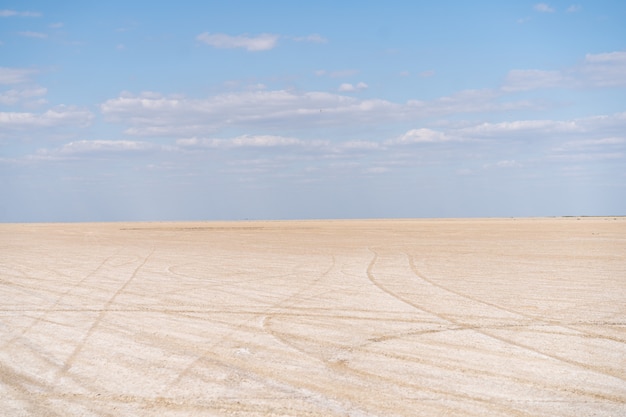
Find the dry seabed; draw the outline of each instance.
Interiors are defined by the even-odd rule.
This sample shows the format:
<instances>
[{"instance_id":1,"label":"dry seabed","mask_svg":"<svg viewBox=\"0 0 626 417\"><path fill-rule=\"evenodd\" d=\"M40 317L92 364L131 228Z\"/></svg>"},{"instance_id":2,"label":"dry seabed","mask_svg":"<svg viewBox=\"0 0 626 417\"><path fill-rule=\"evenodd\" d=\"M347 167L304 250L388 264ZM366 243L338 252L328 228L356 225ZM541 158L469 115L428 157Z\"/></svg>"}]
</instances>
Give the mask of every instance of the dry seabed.
<instances>
[{"instance_id":1,"label":"dry seabed","mask_svg":"<svg viewBox=\"0 0 626 417\"><path fill-rule=\"evenodd\" d=\"M594 218L178 223L0 224L0 415L9 416L228 416L626 416L626 218Z\"/></svg>"}]
</instances>

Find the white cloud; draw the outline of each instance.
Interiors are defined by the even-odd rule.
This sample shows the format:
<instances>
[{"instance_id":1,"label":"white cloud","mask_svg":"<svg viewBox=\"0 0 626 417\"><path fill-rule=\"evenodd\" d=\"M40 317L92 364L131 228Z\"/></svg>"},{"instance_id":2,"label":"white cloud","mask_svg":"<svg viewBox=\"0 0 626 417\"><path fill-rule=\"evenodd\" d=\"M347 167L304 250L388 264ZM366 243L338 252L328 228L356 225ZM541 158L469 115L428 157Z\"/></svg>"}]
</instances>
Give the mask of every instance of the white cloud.
<instances>
[{"instance_id":1,"label":"white cloud","mask_svg":"<svg viewBox=\"0 0 626 417\"><path fill-rule=\"evenodd\" d=\"M435 71L431 70L426 70L428 71L423 71L419 73L419 76L423 78L427 78L431 77L435 75Z\"/></svg>"},{"instance_id":2,"label":"white cloud","mask_svg":"<svg viewBox=\"0 0 626 417\"><path fill-rule=\"evenodd\" d=\"M493 90L469 90L431 101L419 101L411 100L405 103L397 103L380 99L360 99L343 94L335 94L324 92L304 92L281 90L261 90L222 94L206 98L165 97L157 93L144 93L137 95L126 93L102 103L100 108L107 121L127 125L126 134L144 136L171 136L175 138L211 135L223 129L247 130L254 128L260 133L270 133L276 130L306 131L334 126L356 126L421 119L460 113L473 113L491 111L500 112L532 106L527 101L511 102L498 102L501 93ZM354 88L365 88L365 84L357 84Z\"/></svg>"},{"instance_id":3,"label":"white cloud","mask_svg":"<svg viewBox=\"0 0 626 417\"><path fill-rule=\"evenodd\" d=\"M13 89L6 91L0 93L0 104L7 105L13 105L20 102L36 97L40 97L46 95L48 89L41 87L34 87L36 88L17 89Z\"/></svg>"},{"instance_id":4,"label":"white cloud","mask_svg":"<svg viewBox=\"0 0 626 417\"><path fill-rule=\"evenodd\" d=\"M204 135L226 127L239 128L279 126L283 129L291 128L304 129L314 126L342 125L346 123L367 122L375 118L392 119L401 112L401 106L384 100L360 100L342 95L320 92L299 93L285 90L269 91L262 90L223 94L203 99L176 98L150 94L135 96L124 94L117 98L108 100L101 105L101 110L108 120L125 124L129 126L126 133L136 135L172 135L176 137Z\"/></svg>"},{"instance_id":5,"label":"white cloud","mask_svg":"<svg viewBox=\"0 0 626 417\"><path fill-rule=\"evenodd\" d=\"M21 17L40 17L41 13L37 12L25 11L17 11L13 10L3 9L4 10L0 10L0 17L14 17L12 16Z\"/></svg>"},{"instance_id":6,"label":"white cloud","mask_svg":"<svg viewBox=\"0 0 626 417\"><path fill-rule=\"evenodd\" d=\"M29 81L30 76L37 73L37 71L32 69L14 68L0 67L0 85L5 84L3 85L12 84L17 84L24 83Z\"/></svg>"},{"instance_id":7,"label":"white cloud","mask_svg":"<svg viewBox=\"0 0 626 417\"><path fill-rule=\"evenodd\" d=\"M38 128L61 127L65 126L80 127L84 127L89 125L93 119L93 114L87 110L64 106L60 106L42 113L20 112L0 112L0 129L18 129L20 130Z\"/></svg>"},{"instance_id":8,"label":"white cloud","mask_svg":"<svg viewBox=\"0 0 626 417\"><path fill-rule=\"evenodd\" d=\"M582 10L582 6L578 5L571 5L567 8L567 12L570 13L574 13L579 11Z\"/></svg>"},{"instance_id":9,"label":"white cloud","mask_svg":"<svg viewBox=\"0 0 626 417\"><path fill-rule=\"evenodd\" d=\"M22 31L17 33L20 34L18 35L25 37L40 39L45 39L49 36L48 35L44 33L31 31Z\"/></svg>"},{"instance_id":10,"label":"white cloud","mask_svg":"<svg viewBox=\"0 0 626 417\"><path fill-rule=\"evenodd\" d=\"M555 11L555 9L549 5L545 3L538 3L533 6L533 9L536 11L546 13L550 13Z\"/></svg>"},{"instance_id":11,"label":"white cloud","mask_svg":"<svg viewBox=\"0 0 626 417\"><path fill-rule=\"evenodd\" d=\"M244 35L233 36L225 34L212 34L205 32L197 36L197 40L214 47L224 49L243 48L249 51L263 51L272 49L276 46L279 36L272 34L261 34L255 37L251 37Z\"/></svg>"},{"instance_id":12,"label":"white cloud","mask_svg":"<svg viewBox=\"0 0 626 417\"><path fill-rule=\"evenodd\" d=\"M418 129L413 129L408 131L399 137L393 140L386 142L388 144L400 144L404 145L408 144L427 143L447 142L451 139L445 134L441 132L430 129L424 128L420 128Z\"/></svg>"},{"instance_id":13,"label":"white cloud","mask_svg":"<svg viewBox=\"0 0 626 417\"><path fill-rule=\"evenodd\" d=\"M474 137L481 137L500 136L508 134L528 133L533 131L548 132L575 132L580 131L580 127L576 121L531 120L516 121L495 123L484 123L471 127L460 129L462 134Z\"/></svg>"},{"instance_id":14,"label":"white cloud","mask_svg":"<svg viewBox=\"0 0 626 417\"><path fill-rule=\"evenodd\" d=\"M360 91L368 88L367 84L363 82L359 82L359 83L355 85L348 83L343 83L339 86L338 91L343 92L351 92Z\"/></svg>"},{"instance_id":15,"label":"white cloud","mask_svg":"<svg viewBox=\"0 0 626 417\"><path fill-rule=\"evenodd\" d=\"M623 134L626 130L626 113L618 113L610 115L596 116L566 120L522 120L494 123L482 123L472 126L464 127L451 131L456 135L465 139L489 139L506 140L510 139L540 142L546 140L554 141L555 140L570 144L593 144L597 146L601 144L622 144Z\"/></svg>"},{"instance_id":16,"label":"white cloud","mask_svg":"<svg viewBox=\"0 0 626 417\"><path fill-rule=\"evenodd\" d=\"M418 161L458 158L462 163L454 166L458 175L480 174L484 170L512 169L517 175L542 163L566 164L572 161L620 160L626 152L626 113L622 113L567 120L515 120L497 123L455 124L441 124L437 127L419 125L399 135L374 134L372 138L341 141L328 140L325 133L316 132L322 139L312 138L308 126L302 129L301 134L281 135L262 133L266 121L258 120L251 127L249 134L216 137L209 134L182 136L187 120L176 124L168 120L163 126L155 126L169 131L174 140L171 146L163 146L140 140L76 140L56 149L40 152L31 159L51 160L107 158L122 154L127 155L152 152L169 152L168 159L175 161L203 160L187 158L190 154L205 155L223 162L222 166L246 164L254 157L263 163L242 170L232 169L227 175L250 175L252 180L256 168L268 173L280 171L295 161L307 161L307 166L320 172L343 170L360 175L383 173L390 167L397 173ZM185 98L166 98L159 94L150 92L137 97L126 93L125 99L144 100L144 104L153 109L163 106L165 114L174 111L173 118L185 118L192 109ZM217 96L236 108L253 96L270 106L277 106L270 96L235 95ZM273 109L279 112L290 107L290 97L295 97L295 104L301 104L302 96L294 95L280 98L286 101ZM193 105L206 110L218 111L208 101L196 100ZM295 124L288 120L277 124L282 129L292 130ZM357 107L365 101L347 98L351 107ZM166 105L159 100L174 101ZM365 118L376 117L376 112ZM135 114L138 119L147 116ZM173 134L178 127L179 135ZM406 121L415 119L407 116ZM354 117L347 113L344 117ZM2 125L0 113L0 131Z\"/></svg>"},{"instance_id":17,"label":"white cloud","mask_svg":"<svg viewBox=\"0 0 626 417\"><path fill-rule=\"evenodd\" d=\"M355 91L356 89L352 84L348 83L343 83L339 86L338 91L343 92L348 92Z\"/></svg>"},{"instance_id":18,"label":"white cloud","mask_svg":"<svg viewBox=\"0 0 626 417\"><path fill-rule=\"evenodd\" d=\"M53 23L48 26L49 28L54 29L59 29L63 27L65 25L61 22L56 22L58 23Z\"/></svg>"}]
</instances>

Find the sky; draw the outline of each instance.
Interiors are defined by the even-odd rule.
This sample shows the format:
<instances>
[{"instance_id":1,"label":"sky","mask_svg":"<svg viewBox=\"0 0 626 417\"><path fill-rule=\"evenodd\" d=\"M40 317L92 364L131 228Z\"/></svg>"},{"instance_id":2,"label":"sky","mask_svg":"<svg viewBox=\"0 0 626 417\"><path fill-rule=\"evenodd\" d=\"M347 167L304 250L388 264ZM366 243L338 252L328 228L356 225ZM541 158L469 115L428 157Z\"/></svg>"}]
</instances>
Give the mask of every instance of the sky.
<instances>
[{"instance_id":1,"label":"sky","mask_svg":"<svg viewBox=\"0 0 626 417\"><path fill-rule=\"evenodd\" d=\"M626 2L620 0L554 1L323 1L116 1L108 2L0 0L0 222L36 222L487 217L626 215Z\"/></svg>"}]
</instances>

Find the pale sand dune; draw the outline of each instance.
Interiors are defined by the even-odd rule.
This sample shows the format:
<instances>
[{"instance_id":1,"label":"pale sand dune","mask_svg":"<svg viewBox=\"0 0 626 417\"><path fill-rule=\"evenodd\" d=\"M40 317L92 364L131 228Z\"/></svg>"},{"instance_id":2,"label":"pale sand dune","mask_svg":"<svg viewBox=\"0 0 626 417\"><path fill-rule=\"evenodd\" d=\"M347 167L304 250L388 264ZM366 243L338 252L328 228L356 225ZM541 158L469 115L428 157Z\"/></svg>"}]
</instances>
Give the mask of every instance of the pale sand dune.
<instances>
[{"instance_id":1,"label":"pale sand dune","mask_svg":"<svg viewBox=\"0 0 626 417\"><path fill-rule=\"evenodd\" d=\"M338 221L206 223L0 224L0 416L443 416L626 416L626 218L559 218L543 219Z\"/></svg>"}]
</instances>

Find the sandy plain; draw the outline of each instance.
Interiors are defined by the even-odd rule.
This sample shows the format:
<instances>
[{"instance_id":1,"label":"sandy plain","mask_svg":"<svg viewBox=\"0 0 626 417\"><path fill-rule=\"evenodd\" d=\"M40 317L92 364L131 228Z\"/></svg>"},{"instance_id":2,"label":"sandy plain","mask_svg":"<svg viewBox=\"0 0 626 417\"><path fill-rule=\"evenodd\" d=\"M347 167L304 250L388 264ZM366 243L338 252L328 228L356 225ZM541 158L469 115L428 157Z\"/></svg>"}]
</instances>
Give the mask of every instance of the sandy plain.
<instances>
[{"instance_id":1,"label":"sandy plain","mask_svg":"<svg viewBox=\"0 0 626 417\"><path fill-rule=\"evenodd\" d=\"M525 416L626 416L626 218L591 218L180 223L0 224L0 415L7 416Z\"/></svg>"}]
</instances>

